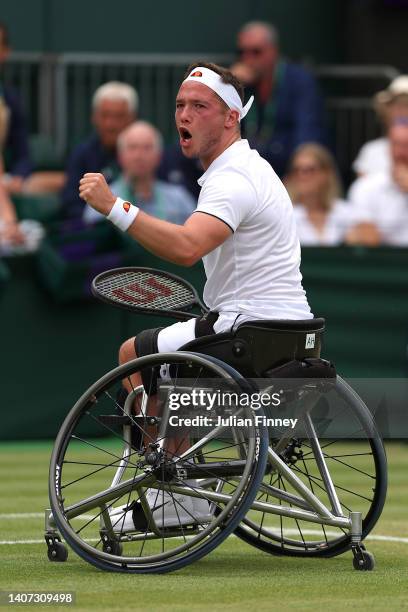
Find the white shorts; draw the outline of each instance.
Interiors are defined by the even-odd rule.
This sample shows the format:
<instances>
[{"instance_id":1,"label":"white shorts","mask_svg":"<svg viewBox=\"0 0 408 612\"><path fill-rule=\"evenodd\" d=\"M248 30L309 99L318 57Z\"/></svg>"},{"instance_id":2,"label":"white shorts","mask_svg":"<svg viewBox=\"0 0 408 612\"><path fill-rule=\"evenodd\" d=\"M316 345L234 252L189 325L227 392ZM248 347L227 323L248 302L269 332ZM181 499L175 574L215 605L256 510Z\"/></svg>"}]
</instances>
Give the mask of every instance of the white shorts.
<instances>
[{"instance_id":1,"label":"white shorts","mask_svg":"<svg viewBox=\"0 0 408 612\"><path fill-rule=\"evenodd\" d=\"M176 323L165 328L158 333L157 340L158 352L171 352L176 351L182 346L188 342L195 339L195 325L196 319L193 318L186 321ZM248 320L253 320L256 318L238 313L229 312L227 313L221 313L214 325L214 329L215 333L219 333L229 331L238 324Z\"/></svg>"}]
</instances>

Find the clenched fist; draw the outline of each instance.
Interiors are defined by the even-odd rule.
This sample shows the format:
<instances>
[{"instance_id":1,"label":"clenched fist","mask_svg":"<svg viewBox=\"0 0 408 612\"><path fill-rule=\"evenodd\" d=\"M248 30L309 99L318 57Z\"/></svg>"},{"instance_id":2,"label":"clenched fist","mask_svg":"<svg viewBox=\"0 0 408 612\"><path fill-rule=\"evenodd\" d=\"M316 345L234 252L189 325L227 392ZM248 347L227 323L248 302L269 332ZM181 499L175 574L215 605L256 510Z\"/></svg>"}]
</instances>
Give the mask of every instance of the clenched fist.
<instances>
[{"instance_id":1,"label":"clenched fist","mask_svg":"<svg viewBox=\"0 0 408 612\"><path fill-rule=\"evenodd\" d=\"M104 177L101 173L86 173L80 181L79 186L79 196L96 210L106 216L111 210L116 198L111 191Z\"/></svg>"}]
</instances>

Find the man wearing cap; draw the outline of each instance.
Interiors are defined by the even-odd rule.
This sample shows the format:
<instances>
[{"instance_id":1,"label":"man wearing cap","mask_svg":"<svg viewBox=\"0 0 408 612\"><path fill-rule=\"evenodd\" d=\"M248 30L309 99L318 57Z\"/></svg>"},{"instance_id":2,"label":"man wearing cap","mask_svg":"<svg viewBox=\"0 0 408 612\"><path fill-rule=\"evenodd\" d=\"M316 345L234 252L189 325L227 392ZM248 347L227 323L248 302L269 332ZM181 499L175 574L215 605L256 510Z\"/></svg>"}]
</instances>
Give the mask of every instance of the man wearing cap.
<instances>
[{"instance_id":1,"label":"man wearing cap","mask_svg":"<svg viewBox=\"0 0 408 612\"><path fill-rule=\"evenodd\" d=\"M244 123L244 133L249 141L272 166L279 176L283 176L287 170L290 157L299 145L308 142L316 142L326 145L327 138L325 125L323 100L316 80L313 74L302 65L289 61L281 55L278 29L274 25L263 21L251 21L241 27L237 36L238 61L231 67L231 71L254 93L254 104Z\"/></svg>"},{"instance_id":2,"label":"man wearing cap","mask_svg":"<svg viewBox=\"0 0 408 612\"><path fill-rule=\"evenodd\" d=\"M240 122L252 105L252 98L243 106L243 87L230 71L213 64L202 63L190 65L177 95L175 118L183 154L188 157L198 157L204 170L199 182L201 189L196 209L183 225L172 224L145 214L134 205L123 207L124 202L112 194L101 174L85 174L80 183L80 196L153 254L180 265L190 266L202 258L207 278L203 298L211 313L203 320L193 319L160 329L146 330L122 345L119 356L121 364L151 352L177 351L184 344L199 336L223 332L246 320L267 319L309 319L312 315L301 283L300 264L300 251L290 199L283 185L269 164L240 137ZM172 513L172 503L168 500L165 513ZM203 508L201 514L208 513L208 508ZM140 385L140 379L131 382Z\"/></svg>"}]
</instances>

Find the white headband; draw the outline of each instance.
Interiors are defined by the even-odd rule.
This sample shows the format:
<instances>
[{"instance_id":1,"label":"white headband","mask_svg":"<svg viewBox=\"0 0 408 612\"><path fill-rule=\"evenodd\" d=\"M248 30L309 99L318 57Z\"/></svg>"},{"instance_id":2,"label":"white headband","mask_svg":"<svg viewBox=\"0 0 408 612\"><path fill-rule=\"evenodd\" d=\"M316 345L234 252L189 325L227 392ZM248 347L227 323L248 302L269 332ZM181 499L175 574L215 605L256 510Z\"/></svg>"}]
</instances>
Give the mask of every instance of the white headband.
<instances>
[{"instance_id":1,"label":"white headband","mask_svg":"<svg viewBox=\"0 0 408 612\"><path fill-rule=\"evenodd\" d=\"M254 99L252 95L244 107L238 93L234 86L223 82L221 76L212 70L204 67L196 67L184 81L190 81L190 80L204 84L215 92L226 104L230 109L238 111L239 115L239 121L244 118L250 109Z\"/></svg>"}]
</instances>

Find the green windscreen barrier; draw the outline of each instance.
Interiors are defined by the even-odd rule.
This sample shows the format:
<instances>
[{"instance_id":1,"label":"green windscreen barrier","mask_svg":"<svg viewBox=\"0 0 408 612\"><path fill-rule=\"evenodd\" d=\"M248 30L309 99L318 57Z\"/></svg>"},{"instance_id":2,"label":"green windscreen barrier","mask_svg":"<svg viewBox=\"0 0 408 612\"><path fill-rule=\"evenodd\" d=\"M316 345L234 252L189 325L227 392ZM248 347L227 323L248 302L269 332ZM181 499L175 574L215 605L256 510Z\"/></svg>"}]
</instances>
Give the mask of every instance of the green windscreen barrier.
<instances>
[{"instance_id":1,"label":"green windscreen barrier","mask_svg":"<svg viewBox=\"0 0 408 612\"><path fill-rule=\"evenodd\" d=\"M117 364L117 354L121 342L144 328L170 324L174 320L130 314L100 303L91 298L78 297L57 302L40 282L37 258L31 256L7 259L11 275L0 298L0 325L1 439L38 438L54 438L65 415L88 386ZM407 375L408 313L408 250L383 248L374 250L338 248L334 249L303 249L302 268L305 287L313 313L326 318L327 330L324 337L322 356L333 360L340 374L357 377L398 377ZM145 251L135 249L129 264L169 270L187 278L201 293L204 283L204 273L201 263L188 270L160 260Z\"/></svg>"},{"instance_id":2,"label":"green windscreen barrier","mask_svg":"<svg viewBox=\"0 0 408 612\"><path fill-rule=\"evenodd\" d=\"M0 260L0 300L5 290L10 277L10 273L7 266Z\"/></svg>"}]
</instances>

